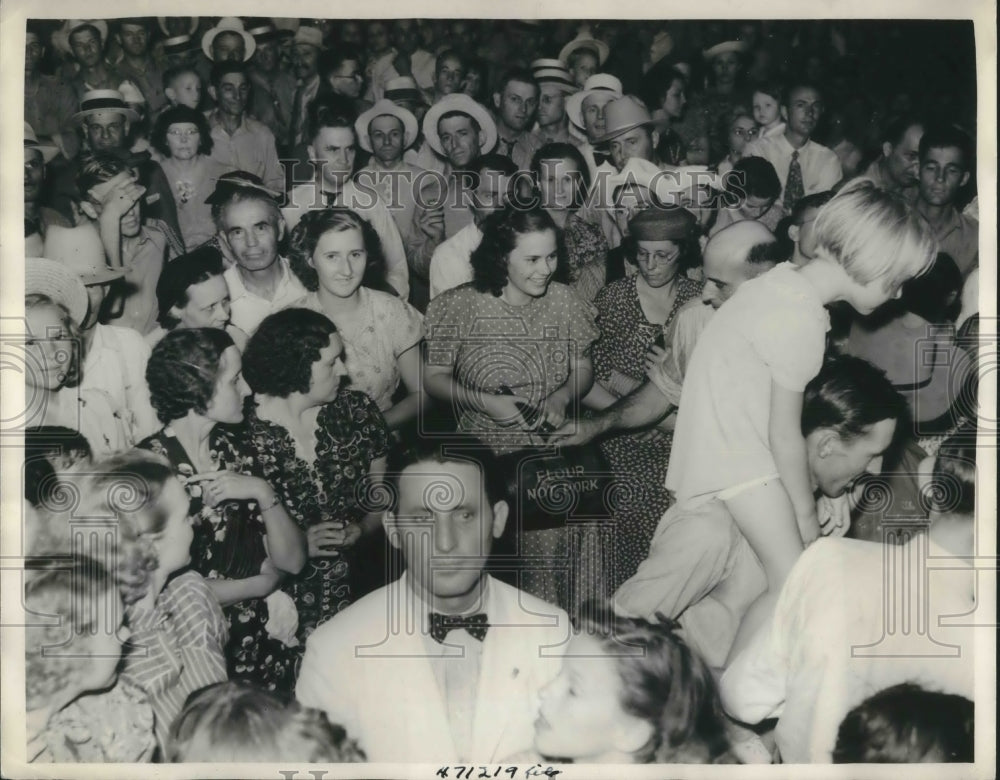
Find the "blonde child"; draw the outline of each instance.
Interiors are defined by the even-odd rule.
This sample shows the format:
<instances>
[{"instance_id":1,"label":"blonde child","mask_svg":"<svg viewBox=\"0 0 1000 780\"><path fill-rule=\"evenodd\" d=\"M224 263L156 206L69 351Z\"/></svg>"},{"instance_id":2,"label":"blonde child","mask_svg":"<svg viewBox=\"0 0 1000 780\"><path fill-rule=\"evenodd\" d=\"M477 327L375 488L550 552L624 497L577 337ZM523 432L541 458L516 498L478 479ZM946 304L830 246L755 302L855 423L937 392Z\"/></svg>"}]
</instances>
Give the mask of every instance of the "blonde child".
<instances>
[{"instance_id":1,"label":"blonde child","mask_svg":"<svg viewBox=\"0 0 1000 780\"><path fill-rule=\"evenodd\" d=\"M803 548L820 534L817 508L807 471L805 445L801 430L803 388L821 369L829 320L825 305L842 300L865 315L899 294L902 283L929 268L937 248L929 228L904 201L867 181L847 186L821 210L815 224L816 255L802 268L784 263L744 285L714 316L696 345L684 383L666 484L676 495L678 506L695 506L713 498L722 499L762 564L770 589L751 606L739 629L730 658L739 650L770 611L782 583Z\"/></svg>"}]
</instances>

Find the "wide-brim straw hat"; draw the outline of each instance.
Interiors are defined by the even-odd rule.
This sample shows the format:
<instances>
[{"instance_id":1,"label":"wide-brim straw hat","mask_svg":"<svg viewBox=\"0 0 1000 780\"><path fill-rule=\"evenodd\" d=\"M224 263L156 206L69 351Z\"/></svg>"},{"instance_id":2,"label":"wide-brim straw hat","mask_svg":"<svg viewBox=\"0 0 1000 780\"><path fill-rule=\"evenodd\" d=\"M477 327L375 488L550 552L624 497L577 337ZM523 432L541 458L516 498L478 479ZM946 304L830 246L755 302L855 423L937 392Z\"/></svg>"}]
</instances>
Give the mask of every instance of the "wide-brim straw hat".
<instances>
[{"instance_id":1,"label":"wide-brim straw hat","mask_svg":"<svg viewBox=\"0 0 1000 780\"><path fill-rule=\"evenodd\" d=\"M164 54L168 56L175 56L189 53L197 49L197 44L190 35L180 35L165 39L163 43Z\"/></svg>"},{"instance_id":2,"label":"wide-brim straw hat","mask_svg":"<svg viewBox=\"0 0 1000 780\"><path fill-rule=\"evenodd\" d=\"M415 116L409 111L397 105L393 101L383 98L375 103L371 108L361 114L355 122L355 130L359 145L367 152L373 151L369 136L369 125L377 116L388 115L396 117L404 126L403 150L407 148L415 141L419 131L419 126Z\"/></svg>"},{"instance_id":3,"label":"wide-brim straw hat","mask_svg":"<svg viewBox=\"0 0 1000 780\"><path fill-rule=\"evenodd\" d=\"M582 115L582 105L585 99L594 93L610 93L616 97L621 97L623 93L621 81L611 74L599 73L588 78L584 85L583 90L570 95L566 100L565 110L570 122L582 131L585 127Z\"/></svg>"},{"instance_id":4,"label":"wide-brim straw hat","mask_svg":"<svg viewBox=\"0 0 1000 780\"><path fill-rule=\"evenodd\" d=\"M743 54L748 51L748 45L745 41L731 40L719 43L703 51L703 56L705 60L710 60L720 55L732 52Z\"/></svg>"},{"instance_id":5,"label":"wide-brim straw hat","mask_svg":"<svg viewBox=\"0 0 1000 780\"><path fill-rule=\"evenodd\" d=\"M623 134L640 127L653 127L655 123L647 109L634 98L626 95L610 102L604 107L605 127L605 133L594 140L594 144L603 144Z\"/></svg>"},{"instance_id":6,"label":"wide-brim straw hat","mask_svg":"<svg viewBox=\"0 0 1000 780\"><path fill-rule=\"evenodd\" d=\"M588 49L594 51L598 58L599 66L602 66L606 60L610 52L608 45L602 41L595 39L588 33L579 35L564 46L559 53L559 59L564 63L568 65L568 61L571 54L580 49Z\"/></svg>"},{"instance_id":7,"label":"wide-brim straw hat","mask_svg":"<svg viewBox=\"0 0 1000 780\"><path fill-rule=\"evenodd\" d=\"M438 122L441 116L447 113L456 112L467 114L479 124L483 138L480 147L480 153L485 154L494 148L498 139L498 133L494 119L486 108L469 96L461 93L453 93L442 98L430 107L424 117L423 124L423 133L432 149L443 157L447 156L440 142L438 131Z\"/></svg>"},{"instance_id":8,"label":"wide-brim straw hat","mask_svg":"<svg viewBox=\"0 0 1000 780\"><path fill-rule=\"evenodd\" d=\"M386 81L384 89L384 97L394 102L401 101L412 101L426 104L427 101L423 92L412 77L408 76L399 76Z\"/></svg>"},{"instance_id":9,"label":"wide-brim straw hat","mask_svg":"<svg viewBox=\"0 0 1000 780\"><path fill-rule=\"evenodd\" d=\"M234 33L239 35L243 38L245 46L244 57L244 63L252 57L256 47L256 41L244 28L242 21L235 17L222 17L216 26L208 30L202 37L202 50L207 58L214 61L211 50L213 42L218 35L225 33Z\"/></svg>"},{"instance_id":10,"label":"wide-brim straw hat","mask_svg":"<svg viewBox=\"0 0 1000 780\"><path fill-rule=\"evenodd\" d=\"M58 147L51 145L45 145L38 142L36 133L29 123L25 121L24 126L24 149L35 149L40 152L44 163L50 162L60 151Z\"/></svg>"},{"instance_id":11,"label":"wide-brim straw hat","mask_svg":"<svg viewBox=\"0 0 1000 780\"><path fill-rule=\"evenodd\" d=\"M81 326L84 321L89 307L88 296L85 287L80 279L62 263L51 259L36 257L28 257L25 261L25 295L38 294L44 295L66 308L74 322Z\"/></svg>"},{"instance_id":12,"label":"wide-brim straw hat","mask_svg":"<svg viewBox=\"0 0 1000 780\"><path fill-rule=\"evenodd\" d=\"M96 113L111 111L121 113L130 121L135 123L139 118L138 113L128 106L121 91L109 89L100 89L86 92L80 104L80 110L73 115L73 121L78 124L86 117Z\"/></svg>"},{"instance_id":13,"label":"wide-brim straw hat","mask_svg":"<svg viewBox=\"0 0 1000 780\"><path fill-rule=\"evenodd\" d=\"M189 27L188 36L193 36L197 30L200 22L200 17L187 17L189 20ZM167 27L167 17L163 16L157 18L158 24L164 35L171 35Z\"/></svg>"},{"instance_id":14,"label":"wide-brim straw hat","mask_svg":"<svg viewBox=\"0 0 1000 780\"><path fill-rule=\"evenodd\" d=\"M285 36L285 32L278 29L271 22L257 25L253 27L247 28L247 33L253 37L258 45L278 40Z\"/></svg>"},{"instance_id":15,"label":"wide-brim straw hat","mask_svg":"<svg viewBox=\"0 0 1000 780\"><path fill-rule=\"evenodd\" d=\"M49 226L45 234L44 253L45 257L61 263L70 271L76 274L85 286L107 284L124 276L124 269L112 269L107 264L104 246L100 234L94 225L86 223L72 228Z\"/></svg>"}]
</instances>

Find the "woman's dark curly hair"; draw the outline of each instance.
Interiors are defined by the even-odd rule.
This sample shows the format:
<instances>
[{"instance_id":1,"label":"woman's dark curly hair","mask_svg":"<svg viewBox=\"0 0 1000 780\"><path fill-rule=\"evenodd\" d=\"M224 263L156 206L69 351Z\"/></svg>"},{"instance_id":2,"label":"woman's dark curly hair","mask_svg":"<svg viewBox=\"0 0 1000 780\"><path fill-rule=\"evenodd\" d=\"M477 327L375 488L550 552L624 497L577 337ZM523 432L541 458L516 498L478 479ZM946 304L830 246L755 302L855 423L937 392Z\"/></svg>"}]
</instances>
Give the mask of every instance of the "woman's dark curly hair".
<instances>
[{"instance_id":1,"label":"woman's dark curly hair","mask_svg":"<svg viewBox=\"0 0 1000 780\"><path fill-rule=\"evenodd\" d=\"M222 355L227 348L234 346L232 339L225 331L213 328L177 329L166 334L153 349L146 368L146 380L150 391L151 403L161 422L167 424L186 415L189 409L204 415L214 394Z\"/></svg>"},{"instance_id":2,"label":"woman's dark curly hair","mask_svg":"<svg viewBox=\"0 0 1000 780\"><path fill-rule=\"evenodd\" d=\"M508 206L489 215L481 226L483 237L478 247L472 252L473 288L480 292L488 292L499 298L508 281L507 264L509 256L517 244L518 236L550 230L556 235L558 256L557 274L569 264L562 234L550 215L539 207L521 209Z\"/></svg>"},{"instance_id":3,"label":"woman's dark curly hair","mask_svg":"<svg viewBox=\"0 0 1000 780\"><path fill-rule=\"evenodd\" d=\"M305 308L290 308L275 313L265 318L249 341L243 356L243 375L253 392L285 399L293 392L305 393L310 389L312 365L319 359L321 350L329 346L330 336L337 332L335 325L323 314Z\"/></svg>"},{"instance_id":4,"label":"woman's dark curly hair","mask_svg":"<svg viewBox=\"0 0 1000 780\"><path fill-rule=\"evenodd\" d=\"M634 756L636 763L711 763L729 760L729 745L725 730L723 713L716 685L708 666L676 633L677 623L666 619L658 623L621 617L601 605L591 602L592 608L583 610L576 629L596 639L614 660L621 679L619 702L625 712L652 725L652 738Z\"/></svg>"},{"instance_id":5,"label":"woman's dark curly hair","mask_svg":"<svg viewBox=\"0 0 1000 780\"><path fill-rule=\"evenodd\" d=\"M326 209L310 210L304 215L291 233L289 244L290 268L309 291L316 291L319 287L318 275L310 263L322 236L330 231L343 232L354 229L361 232L367 259L362 285L371 289L389 291L385 279L385 260L380 240L374 228L354 211L340 206Z\"/></svg>"},{"instance_id":6,"label":"woman's dark curly hair","mask_svg":"<svg viewBox=\"0 0 1000 780\"><path fill-rule=\"evenodd\" d=\"M171 154L167 141L167 133L171 125L187 123L193 124L197 127L199 134L198 154L203 155L209 155L213 147L210 128L204 114L197 110L184 105L178 105L167 109L156 119L150 138L150 144L163 156L169 158Z\"/></svg>"}]
</instances>

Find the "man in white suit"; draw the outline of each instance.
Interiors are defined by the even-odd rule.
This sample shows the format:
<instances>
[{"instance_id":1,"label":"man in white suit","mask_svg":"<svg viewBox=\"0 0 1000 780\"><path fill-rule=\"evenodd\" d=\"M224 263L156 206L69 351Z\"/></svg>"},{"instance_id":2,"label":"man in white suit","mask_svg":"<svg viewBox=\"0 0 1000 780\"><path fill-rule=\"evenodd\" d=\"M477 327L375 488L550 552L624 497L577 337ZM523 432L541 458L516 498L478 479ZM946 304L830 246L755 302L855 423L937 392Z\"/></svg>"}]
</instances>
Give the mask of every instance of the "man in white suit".
<instances>
[{"instance_id":1,"label":"man in white suit","mask_svg":"<svg viewBox=\"0 0 1000 780\"><path fill-rule=\"evenodd\" d=\"M467 762L496 763L532 747L539 690L557 675L570 630L566 612L489 576L484 569L494 539L502 535L509 515L501 470L487 450L464 443L447 445L437 440L394 450L387 468L393 503L384 520L392 544L402 551L407 569L397 581L366 596L315 631L308 642L295 694L302 704L324 710L332 722L341 724L366 752L369 761L450 764Z\"/></svg>"}]
</instances>

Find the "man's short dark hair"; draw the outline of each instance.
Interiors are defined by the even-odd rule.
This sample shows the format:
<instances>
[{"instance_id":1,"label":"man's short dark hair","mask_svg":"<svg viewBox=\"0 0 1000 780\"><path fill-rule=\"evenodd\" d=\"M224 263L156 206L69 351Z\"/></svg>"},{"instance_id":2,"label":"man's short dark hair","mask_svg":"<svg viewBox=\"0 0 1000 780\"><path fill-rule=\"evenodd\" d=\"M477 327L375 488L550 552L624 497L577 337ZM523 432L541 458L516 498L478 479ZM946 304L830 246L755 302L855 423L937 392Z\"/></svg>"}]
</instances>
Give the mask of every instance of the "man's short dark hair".
<instances>
[{"instance_id":1,"label":"man's short dark hair","mask_svg":"<svg viewBox=\"0 0 1000 780\"><path fill-rule=\"evenodd\" d=\"M740 195L740 202L746 197L756 197L774 201L781 193L781 184L773 164L764 158L755 156L749 156L741 159L733 167L731 173L724 178L727 192Z\"/></svg>"},{"instance_id":2,"label":"man's short dark hair","mask_svg":"<svg viewBox=\"0 0 1000 780\"><path fill-rule=\"evenodd\" d=\"M458 117L464 117L468 119L475 130L478 133L482 131L481 125L479 123L473 116L463 111L454 110L443 113L438 119L438 127L440 127L440 123L445 120Z\"/></svg>"},{"instance_id":3,"label":"man's short dark hair","mask_svg":"<svg viewBox=\"0 0 1000 780\"><path fill-rule=\"evenodd\" d=\"M81 31L88 30L92 31L96 38L101 41L102 45L107 44L100 30L96 25L86 22L73 28L67 37L67 41L72 45L72 38Z\"/></svg>"},{"instance_id":4,"label":"man's short dark hair","mask_svg":"<svg viewBox=\"0 0 1000 780\"><path fill-rule=\"evenodd\" d=\"M528 84L534 86L537 94L539 90L538 84L535 79L533 73L529 69L519 66L510 68L503 73L497 84L495 91L498 94L502 95L507 85L512 82L519 82Z\"/></svg>"},{"instance_id":5,"label":"man's short dark hair","mask_svg":"<svg viewBox=\"0 0 1000 780\"><path fill-rule=\"evenodd\" d=\"M482 475L484 494L491 507L499 501L508 499L507 475L510 471L501 459L486 445L474 437L455 434L447 437L415 436L402 440L389 450L385 478L390 490L390 510L394 511L398 508L400 477L405 469L419 463L434 463L444 465L451 463L472 463L478 467Z\"/></svg>"},{"instance_id":6,"label":"man's short dark hair","mask_svg":"<svg viewBox=\"0 0 1000 780\"><path fill-rule=\"evenodd\" d=\"M306 137L310 143L316 138L321 130L325 128L349 128L354 135L355 131L354 124L357 117L357 112L351 100L344 96L334 94L315 100L309 108L306 123Z\"/></svg>"},{"instance_id":7,"label":"man's short dark hair","mask_svg":"<svg viewBox=\"0 0 1000 780\"><path fill-rule=\"evenodd\" d=\"M924 120L916 114L908 113L891 116L884 128L881 138L882 142L895 146L902 142L904 136L907 130L914 126L920 126L922 129L925 125Z\"/></svg>"},{"instance_id":8,"label":"man's short dark hair","mask_svg":"<svg viewBox=\"0 0 1000 780\"><path fill-rule=\"evenodd\" d=\"M821 98L823 93L818 84L804 80L799 80L793 82L783 90L781 101L781 105L787 109L792 95L796 90L803 89L811 89L817 92Z\"/></svg>"},{"instance_id":9,"label":"man's short dark hair","mask_svg":"<svg viewBox=\"0 0 1000 780\"><path fill-rule=\"evenodd\" d=\"M152 26L150 18L146 17L119 18L115 23L113 29L116 34L121 34L122 28L126 25L142 27L149 35L152 30Z\"/></svg>"},{"instance_id":10,"label":"man's short dark hair","mask_svg":"<svg viewBox=\"0 0 1000 780\"><path fill-rule=\"evenodd\" d=\"M440 52L435 59L435 74L438 73L446 59L456 59L464 70L465 64L465 58L456 49L448 48Z\"/></svg>"},{"instance_id":11,"label":"man's short dark hair","mask_svg":"<svg viewBox=\"0 0 1000 780\"><path fill-rule=\"evenodd\" d=\"M80 160L76 181L78 190L84 198L88 197L89 190L99 184L109 181L120 173L129 170L128 164L122 156L109 151L102 151L83 156Z\"/></svg>"},{"instance_id":12,"label":"man's short dark hair","mask_svg":"<svg viewBox=\"0 0 1000 780\"><path fill-rule=\"evenodd\" d=\"M230 60L216 62L213 66L210 73L210 84L218 89L224 77L232 73L240 73L244 75L249 83L249 72L247 66L242 62L238 62Z\"/></svg>"},{"instance_id":13,"label":"man's short dark hair","mask_svg":"<svg viewBox=\"0 0 1000 780\"><path fill-rule=\"evenodd\" d=\"M903 427L898 422L909 419L907 401L892 385L885 373L868 362L858 357L843 355L829 358L818 373L806 386L804 392L802 418L802 433L804 437L821 428L833 429L843 440L850 440L864 435L870 427L883 420L890 419L897 421L896 433Z\"/></svg>"},{"instance_id":14,"label":"man's short dark hair","mask_svg":"<svg viewBox=\"0 0 1000 780\"><path fill-rule=\"evenodd\" d=\"M973 144L970 135L957 126L949 124L942 124L931 126L926 128L919 145L919 157L921 164L925 161L929 150L933 148L958 148L962 157L962 164L965 171L971 170L973 166Z\"/></svg>"},{"instance_id":15,"label":"man's short dark hair","mask_svg":"<svg viewBox=\"0 0 1000 780\"><path fill-rule=\"evenodd\" d=\"M970 763L974 761L974 703L962 696L929 691L911 683L903 683L883 690L870 697L850 711L841 722L832 756L834 763L890 763L951 762Z\"/></svg>"},{"instance_id":16,"label":"man's short dark hair","mask_svg":"<svg viewBox=\"0 0 1000 780\"><path fill-rule=\"evenodd\" d=\"M751 268L755 275L762 273L779 263L790 260L788 249L783 243L776 240L759 242L751 247L744 261Z\"/></svg>"},{"instance_id":17,"label":"man's short dark hair","mask_svg":"<svg viewBox=\"0 0 1000 780\"><path fill-rule=\"evenodd\" d=\"M359 49L351 44L340 44L333 48L325 50L321 53L318 62L318 71L320 78L324 82L346 62L353 61L363 64L363 57Z\"/></svg>"}]
</instances>

